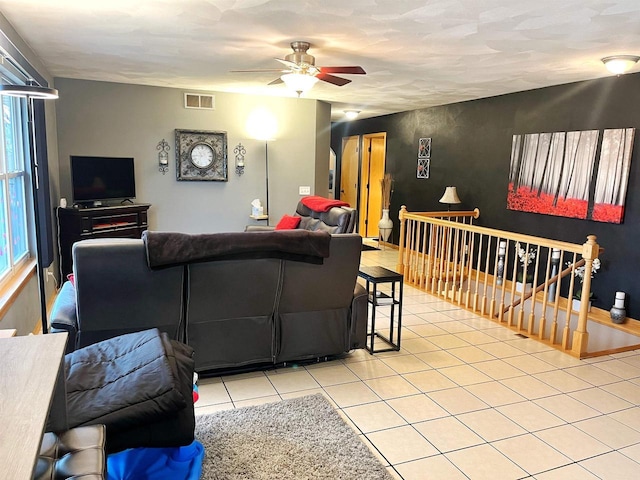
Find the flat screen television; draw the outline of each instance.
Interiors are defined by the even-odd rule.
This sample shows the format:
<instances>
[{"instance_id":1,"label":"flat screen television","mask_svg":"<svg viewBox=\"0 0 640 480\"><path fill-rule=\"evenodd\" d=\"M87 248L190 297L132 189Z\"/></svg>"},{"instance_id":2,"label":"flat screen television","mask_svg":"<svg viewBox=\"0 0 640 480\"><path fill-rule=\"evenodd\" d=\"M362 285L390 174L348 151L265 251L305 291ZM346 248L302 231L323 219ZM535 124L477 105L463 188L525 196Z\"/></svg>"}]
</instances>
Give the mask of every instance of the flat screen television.
<instances>
[{"instance_id":1,"label":"flat screen television","mask_svg":"<svg viewBox=\"0 0 640 480\"><path fill-rule=\"evenodd\" d=\"M74 203L82 203L99 202L111 200L123 200L135 198L134 158L105 157L71 156L71 170L73 199Z\"/></svg>"}]
</instances>

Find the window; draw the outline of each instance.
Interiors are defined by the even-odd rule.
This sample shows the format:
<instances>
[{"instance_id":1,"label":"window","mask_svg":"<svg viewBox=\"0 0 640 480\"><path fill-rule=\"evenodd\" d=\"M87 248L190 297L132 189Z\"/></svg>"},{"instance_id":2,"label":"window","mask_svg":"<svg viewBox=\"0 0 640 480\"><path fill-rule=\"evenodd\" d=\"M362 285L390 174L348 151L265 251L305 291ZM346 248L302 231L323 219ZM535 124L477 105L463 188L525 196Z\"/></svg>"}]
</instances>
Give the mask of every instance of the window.
<instances>
[{"instance_id":1,"label":"window","mask_svg":"<svg viewBox=\"0 0 640 480\"><path fill-rule=\"evenodd\" d=\"M1 146L0 151L0 282L9 278L16 268L30 258L29 244L29 209L27 200L30 188L29 184L27 152L26 102L23 98L0 95L2 110L2 127L0 131Z\"/></svg>"}]
</instances>

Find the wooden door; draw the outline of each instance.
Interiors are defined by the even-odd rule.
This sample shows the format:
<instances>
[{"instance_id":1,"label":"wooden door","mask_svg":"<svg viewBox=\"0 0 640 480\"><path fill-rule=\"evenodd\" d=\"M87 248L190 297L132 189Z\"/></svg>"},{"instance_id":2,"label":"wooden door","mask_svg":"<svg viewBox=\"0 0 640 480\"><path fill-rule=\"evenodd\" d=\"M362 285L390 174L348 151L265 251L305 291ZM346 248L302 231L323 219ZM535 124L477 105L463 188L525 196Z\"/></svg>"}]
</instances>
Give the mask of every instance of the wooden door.
<instances>
[{"instance_id":1,"label":"wooden door","mask_svg":"<svg viewBox=\"0 0 640 480\"><path fill-rule=\"evenodd\" d=\"M357 208L358 204L358 180L360 136L343 137L342 144L341 169L340 186L340 200L347 202L352 208Z\"/></svg>"},{"instance_id":2,"label":"wooden door","mask_svg":"<svg viewBox=\"0 0 640 480\"><path fill-rule=\"evenodd\" d=\"M361 169L361 177L359 209L360 209L359 222L359 232L364 237L378 238L378 222L382 215L382 210L381 187L380 181L383 177L385 172L386 133L378 133L376 134L368 134L363 136L363 157Z\"/></svg>"}]
</instances>

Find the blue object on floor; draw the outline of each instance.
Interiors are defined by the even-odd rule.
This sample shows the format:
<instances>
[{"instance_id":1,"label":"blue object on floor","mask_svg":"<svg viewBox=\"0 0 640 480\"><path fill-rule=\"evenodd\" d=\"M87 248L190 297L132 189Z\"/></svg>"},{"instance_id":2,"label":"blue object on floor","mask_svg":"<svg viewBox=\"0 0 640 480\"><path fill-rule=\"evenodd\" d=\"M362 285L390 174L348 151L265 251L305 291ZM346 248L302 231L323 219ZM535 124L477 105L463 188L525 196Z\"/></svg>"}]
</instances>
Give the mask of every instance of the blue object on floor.
<instances>
[{"instance_id":1,"label":"blue object on floor","mask_svg":"<svg viewBox=\"0 0 640 480\"><path fill-rule=\"evenodd\" d=\"M129 449L115 454L107 455L107 480L198 480L201 474L204 451L202 444L195 439L189 446L170 448L141 448Z\"/></svg>"}]
</instances>

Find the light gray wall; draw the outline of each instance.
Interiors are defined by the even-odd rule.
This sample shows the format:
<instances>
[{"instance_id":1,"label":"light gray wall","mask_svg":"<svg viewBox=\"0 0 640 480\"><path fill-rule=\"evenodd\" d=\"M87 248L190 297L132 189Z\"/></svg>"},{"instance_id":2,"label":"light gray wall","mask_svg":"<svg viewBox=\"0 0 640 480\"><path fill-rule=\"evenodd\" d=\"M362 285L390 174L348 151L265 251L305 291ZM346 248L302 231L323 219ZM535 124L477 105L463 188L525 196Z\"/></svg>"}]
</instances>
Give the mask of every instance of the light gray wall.
<instances>
[{"instance_id":1,"label":"light gray wall","mask_svg":"<svg viewBox=\"0 0 640 480\"><path fill-rule=\"evenodd\" d=\"M294 213L299 197L298 186L308 185L315 194L322 171L322 185L327 184L330 135L330 105L315 100L254 96L229 93L213 92L216 106L214 111L187 109L183 107L185 90L168 88L57 78L56 85L60 92L57 108L57 119L60 166L60 195L71 200L69 156L74 155L107 156L131 156L135 158L137 202L153 204L149 214L150 229L191 233L241 231L250 222L251 201L258 197L265 204L265 142L251 139L246 129L246 121L253 110L259 108L268 109L277 120L278 128L274 140L268 143L271 224L275 224L284 213ZM177 181L175 173L175 129L226 131L228 140L228 182ZM155 147L163 138L171 145L169 173L162 175L158 170L158 152ZM240 142L246 149L244 176L236 176L234 148ZM315 165L323 161L321 169Z\"/></svg>"},{"instance_id":2,"label":"light gray wall","mask_svg":"<svg viewBox=\"0 0 640 480\"><path fill-rule=\"evenodd\" d=\"M0 328L16 328L19 336L31 333L40 321L39 296L37 285L37 277L33 276L22 290L0 321ZM47 144L49 168L50 192L53 205L57 204L55 199L59 196L59 184L57 148L56 117L56 101L46 101L45 106ZM23 40L0 12L0 29L10 40L35 69L48 81L50 86L54 86L53 79L39 58ZM48 300L55 291L54 281L48 281L46 285L46 293ZM55 263L48 269L53 272L57 271Z\"/></svg>"}]
</instances>

